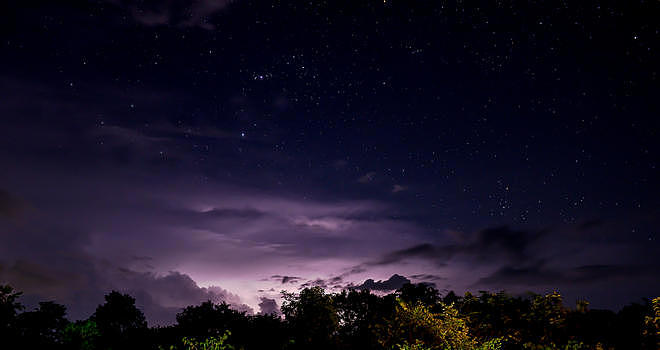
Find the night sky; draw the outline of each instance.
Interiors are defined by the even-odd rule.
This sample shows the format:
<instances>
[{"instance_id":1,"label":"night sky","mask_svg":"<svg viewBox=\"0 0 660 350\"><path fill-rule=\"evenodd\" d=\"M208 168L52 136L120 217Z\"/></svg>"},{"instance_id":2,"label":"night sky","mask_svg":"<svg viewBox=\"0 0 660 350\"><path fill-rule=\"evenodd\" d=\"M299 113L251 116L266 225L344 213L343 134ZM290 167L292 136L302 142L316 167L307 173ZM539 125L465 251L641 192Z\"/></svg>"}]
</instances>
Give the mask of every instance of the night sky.
<instances>
[{"instance_id":1,"label":"night sky","mask_svg":"<svg viewBox=\"0 0 660 350\"><path fill-rule=\"evenodd\" d=\"M318 285L331 292L363 285L386 293L406 281L433 283L442 293L486 290L516 293L560 290L569 306L579 297L590 300L593 307L616 308L660 293L660 83L660 3L656 1L455 1L97 0L93 1L6 1L0 8L0 281L24 291L24 303L53 299L68 306L70 318L87 318L112 288L132 294L152 324L168 324L181 307L211 298L257 314L279 304L279 291Z\"/></svg>"}]
</instances>

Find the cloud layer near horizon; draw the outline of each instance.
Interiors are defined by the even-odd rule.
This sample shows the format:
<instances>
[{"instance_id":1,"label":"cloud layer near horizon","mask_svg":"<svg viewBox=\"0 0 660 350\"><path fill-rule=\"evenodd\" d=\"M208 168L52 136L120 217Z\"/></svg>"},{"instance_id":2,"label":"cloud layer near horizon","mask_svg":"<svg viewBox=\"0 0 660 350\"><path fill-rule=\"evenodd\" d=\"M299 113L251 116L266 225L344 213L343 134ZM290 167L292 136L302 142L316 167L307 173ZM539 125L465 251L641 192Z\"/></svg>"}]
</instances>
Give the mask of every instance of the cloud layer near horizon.
<instances>
[{"instance_id":1,"label":"cloud layer near horizon","mask_svg":"<svg viewBox=\"0 0 660 350\"><path fill-rule=\"evenodd\" d=\"M66 303L70 308L70 315L75 318L87 317L110 289L116 289L134 294L151 322L162 324L171 322L176 311L184 306L206 300L225 301L240 309L248 310L245 301L255 307L259 304L272 311L272 303L263 301L277 297L278 291L258 293L257 289L269 284L259 281L263 275L277 276L269 285L286 284L288 288L297 289L299 279L290 275L324 276L359 262L362 257L377 256L389 249L389 243L406 244L421 231L412 224L387 218L383 213L388 207L382 203L366 201L311 201L222 185L170 183L148 183L148 178L122 177L118 172L107 178L96 176L58 176L56 169L50 169L48 181L25 173L18 182L8 184L13 192L3 191L1 230L3 239L0 279L25 292L28 300L53 299ZM241 293L242 298L224 289ZM285 271L288 275L276 275Z\"/></svg>"},{"instance_id":2,"label":"cloud layer near horizon","mask_svg":"<svg viewBox=\"0 0 660 350\"><path fill-rule=\"evenodd\" d=\"M441 290L507 289L511 291L563 289L570 297L584 296L585 290L593 290L597 305L614 305L623 295L612 293L600 296L597 291L612 282L637 285L624 295L652 293L657 256L617 236L617 228L599 229L594 225L567 227L555 232L514 230L506 227L490 228L473 233L450 231L434 238L409 221L388 218L389 205L375 201L315 201L234 186L209 183L191 184L176 180L164 183L150 182L148 177L116 172L110 176L62 175L52 167L48 181L30 172L4 180L13 191L2 191L0 278L26 293L27 302L52 298L68 305L73 318L86 318L102 300L103 294L115 289L133 294L152 324L169 324L180 308L206 300L224 301L245 312L275 313L279 290L319 285L335 292L344 288L366 288L378 291L392 291L406 281L433 283ZM403 274L394 280L364 280L373 277L385 279L393 273ZM562 234L561 247L553 242Z\"/></svg>"}]
</instances>

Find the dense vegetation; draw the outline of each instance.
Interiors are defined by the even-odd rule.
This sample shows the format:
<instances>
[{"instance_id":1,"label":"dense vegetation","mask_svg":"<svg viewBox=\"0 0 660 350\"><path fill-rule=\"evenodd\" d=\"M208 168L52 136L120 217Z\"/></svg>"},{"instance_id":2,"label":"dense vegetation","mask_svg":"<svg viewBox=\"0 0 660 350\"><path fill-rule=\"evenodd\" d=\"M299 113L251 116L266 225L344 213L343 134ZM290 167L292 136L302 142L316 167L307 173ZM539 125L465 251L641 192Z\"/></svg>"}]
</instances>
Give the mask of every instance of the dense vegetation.
<instances>
[{"instance_id":1,"label":"dense vegetation","mask_svg":"<svg viewBox=\"0 0 660 350\"><path fill-rule=\"evenodd\" d=\"M276 315L250 315L231 309L229 305L207 302L184 308L176 317L176 324L166 327L148 327L144 316L131 296L114 291L105 296L105 300L87 320L71 322L66 319L66 307L52 302L41 302L34 311L24 311L18 300L20 293L7 286L0 285L0 336L5 344L14 344L8 348L35 349L321 349L406 349L484 349L660 349L660 297L641 304L628 305L617 313L607 310L590 310L586 301L578 302L575 308L566 308L559 293L516 297L502 293L482 292L478 295L457 296L452 291L442 297L433 287L422 284L409 284L392 294L379 296L364 290L352 290L330 295L320 288L307 288L296 294L283 292L282 318Z\"/></svg>"}]
</instances>

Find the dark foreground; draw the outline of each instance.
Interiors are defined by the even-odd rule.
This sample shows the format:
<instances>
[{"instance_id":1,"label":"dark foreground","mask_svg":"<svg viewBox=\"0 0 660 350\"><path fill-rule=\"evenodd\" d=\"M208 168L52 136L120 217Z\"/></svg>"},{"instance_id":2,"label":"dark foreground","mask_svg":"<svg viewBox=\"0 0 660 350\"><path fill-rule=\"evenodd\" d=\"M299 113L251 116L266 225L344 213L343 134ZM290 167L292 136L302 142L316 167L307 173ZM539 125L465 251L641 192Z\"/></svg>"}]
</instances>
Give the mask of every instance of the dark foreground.
<instances>
[{"instance_id":1,"label":"dark foreground","mask_svg":"<svg viewBox=\"0 0 660 350\"><path fill-rule=\"evenodd\" d=\"M452 292L442 296L431 286L409 284L392 294L379 296L366 291L351 290L329 295L321 288L307 288L296 294L283 293L282 315L250 315L231 309L228 305L209 302L187 307L178 314L176 324L166 327L148 327L144 316L131 296L113 291L87 320L72 322L66 319L66 307L53 302L42 302L34 311L25 311L18 299L20 294L8 286L0 286L0 336L7 349L256 349L560 349L660 349L660 298L628 305L618 312L590 309L587 301L578 302L574 309L564 306L558 293L517 297L502 293L482 292L478 295L457 296Z\"/></svg>"}]
</instances>

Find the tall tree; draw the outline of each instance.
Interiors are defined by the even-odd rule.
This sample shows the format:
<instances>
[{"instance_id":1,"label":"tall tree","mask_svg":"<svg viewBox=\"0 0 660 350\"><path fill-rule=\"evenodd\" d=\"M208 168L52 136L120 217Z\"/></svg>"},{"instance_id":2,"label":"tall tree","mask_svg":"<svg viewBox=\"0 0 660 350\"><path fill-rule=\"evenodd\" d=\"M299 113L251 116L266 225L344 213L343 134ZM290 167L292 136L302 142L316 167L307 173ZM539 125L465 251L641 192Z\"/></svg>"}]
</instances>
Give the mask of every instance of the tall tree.
<instances>
[{"instance_id":1,"label":"tall tree","mask_svg":"<svg viewBox=\"0 0 660 350\"><path fill-rule=\"evenodd\" d=\"M341 341L340 347L343 349L380 349L376 325L382 322L382 320L392 315L396 306L396 298L392 295L381 297L373 294L367 290L349 290L333 295L333 302L336 309L339 320L339 337Z\"/></svg>"},{"instance_id":2,"label":"tall tree","mask_svg":"<svg viewBox=\"0 0 660 350\"><path fill-rule=\"evenodd\" d=\"M336 347L337 343L336 337L339 325L336 309L333 304L331 295L326 294L322 288L318 287L304 288L298 295L292 293L282 292L284 300L281 308L287 322L293 331L295 338L295 348L304 349L332 349Z\"/></svg>"},{"instance_id":3,"label":"tall tree","mask_svg":"<svg viewBox=\"0 0 660 350\"><path fill-rule=\"evenodd\" d=\"M127 348L130 346L138 346L139 341L142 340L147 329L147 324L144 314L135 305L135 299L127 294L122 294L116 291L113 291L105 296L105 303L98 306L95 312L90 319L95 322L101 334L101 342L110 349Z\"/></svg>"},{"instance_id":4,"label":"tall tree","mask_svg":"<svg viewBox=\"0 0 660 350\"><path fill-rule=\"evenodd\" d=\"M23 305L18 302L18 298L23 294L16 291L9 285L0 285L0 338L5 339L13 339L14 335L13 329L18 312L23 309Z\"/></svg>"},{"instance_id":5,"label":"tall tree","mask_svg":"<svg viewBox=\"0 0 660 350\"><path fill-rule=\"evenodd\" d=\"M50 349L55 348L61 345L63 332L69 322L66 318L66 307L51 301L46 302L40 302L39 306L36 310L19 314L16 321L16 328L21 338L24 345L30 348L46 348Z\"/></svg>"},{"instance_id":6,"label":"tall tree","mask_svg":"<svg viewBox=\"0 0 660 350\"><path fill-rule=\"evenodd\" d=\"M243 342L247 333L248 321L244 312L231 309L229 304L224 303L216 304L211 301L207 301L195 306L189 306L176 315L177 325L180 331L189 336L222 336L228 329L232 334L232 342Z\"/></svg>"}]
</instances>

